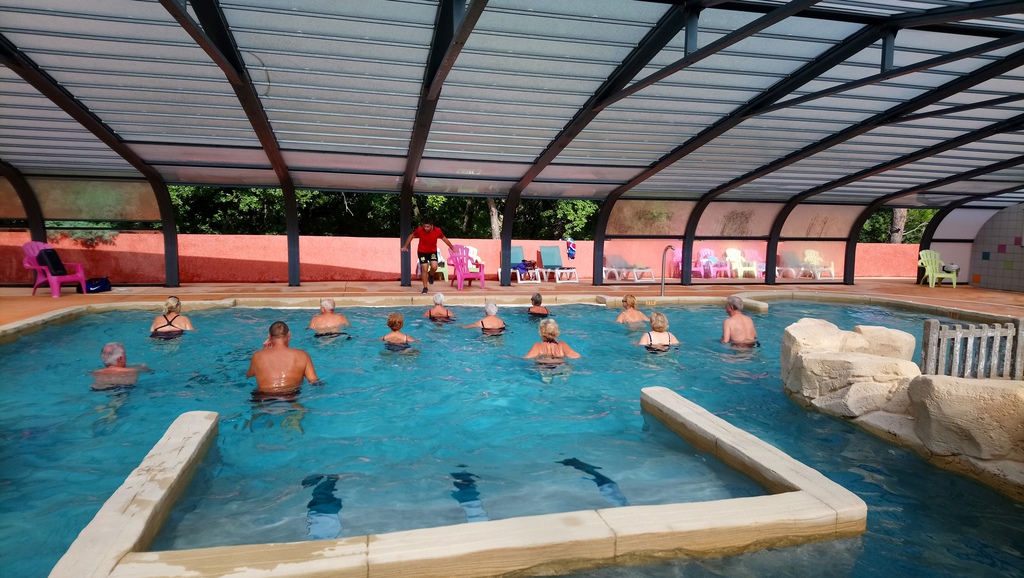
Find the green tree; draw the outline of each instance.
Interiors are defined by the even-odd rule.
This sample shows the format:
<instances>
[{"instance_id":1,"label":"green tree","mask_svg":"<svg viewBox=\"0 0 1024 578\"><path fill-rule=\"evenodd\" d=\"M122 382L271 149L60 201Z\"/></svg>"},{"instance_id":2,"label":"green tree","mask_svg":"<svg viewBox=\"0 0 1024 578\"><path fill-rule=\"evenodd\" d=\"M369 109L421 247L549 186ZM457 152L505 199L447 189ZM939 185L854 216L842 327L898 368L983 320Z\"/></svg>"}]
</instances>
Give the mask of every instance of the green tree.
<instances>
[{"instance_id":1,"label":"green tree","mask_svg":"<svg viewBox=\"0 0 1024 578\"><path fill-rule=\"evenodd\" d=\"M866 243L890 243L893 213L893 209L883 208L876 211L865 223L860 234L859 242ZM938 211L938 209L909 209L902 238L902 244L919 244L925 229L932 218Z\"/></svg>"}]
</instances>

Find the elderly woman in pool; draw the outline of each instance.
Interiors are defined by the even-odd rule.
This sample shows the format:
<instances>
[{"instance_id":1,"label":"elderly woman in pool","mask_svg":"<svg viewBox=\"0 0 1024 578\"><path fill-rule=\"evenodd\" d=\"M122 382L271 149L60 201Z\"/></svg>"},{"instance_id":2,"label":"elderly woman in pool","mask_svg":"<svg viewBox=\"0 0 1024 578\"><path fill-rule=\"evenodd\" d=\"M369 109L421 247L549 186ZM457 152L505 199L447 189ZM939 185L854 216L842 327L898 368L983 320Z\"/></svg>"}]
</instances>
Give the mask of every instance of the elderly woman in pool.
<instances>
[{"instance_id":1,"label":"elderly woman in pool","mask_svg":"<svg viewBox=\"0 0 1024 578\"><path fill-rule=\"evenodd\" d=\"M616 319L616 323L637 323L649 321L648 317L640 311L636 309L636 297L630 294L626 294L622 299L623 310Z\"/></svg>"},{"instance_id":2,"label":"elderly woman in pool","mask_svg":"<svg viewBox=\"0 0 1024 578\"><path fill-rule=\"evenodd\" d=\"M476 322L461 327L466 328L480 328L485 335L494 335L502 333L506 328L506 323L497 317L498 307L493 301L486 301L484 309L486 316Z\"/></svg>"},{"instance_id":3,"label":"elderly woman in pool","mask_svg":"<svg viewBox=\"0 0 1024 578\"><path fill-rule=\"evenodd\" d=\"M557 323L554 319L548 318L539 322L539 333L542 341L534 344L524 358L529 359L535 359L539 362L547 363L563 361L565 358L576 359L582 357L565 342L556 340L560 333Z\"/></svg>"},{"instance_id":4,"label":"elderly woman in pool","mask_svg":"<svg viewBox=\"0 0 1024 578\"><path fill-rule=\"evenodd\" d=\"M408 347L408 343L420 341L400 331L404 325L404 316L400 313L390 313L387 319L387 325L391 331L380 339L386 344L384 345L393 346L404 346Z\"/></svg>"},{"instance_id":5,"label":"elderly woman in pool","mask_svg":"<svg viewBox=\"0 0 1024 578\"><path fill-rule=\"evenodd\" d=\"M650 316L650 324L651 330L643 335L637 345L641 345L645 346L652 351L667 351L671 345L677 345L681 342L671 333L667 331L669 326L667 318L663 313L657 312L653 312Z\"/></svg>"},{"instance_id":6,"label":"elderly woman in pool","mask_svg":"<svg viewBox=\"0 0 1024 578\"><path fill-rule=\"evenodd\" d=\"M174 296L170 296L164 303L162 315L157 315L151 325L151 337L159 339L172 339L183 336L184 331L190 331L195 329L188 318L180 314L181 306L180 300Z\"/></svg>"},{"instance_id":7,"label":"elderly woman in pool","mask_svg":"<svg viewBox=\"0 0 1024 578\"><path fill-rule=\"evenodd\" d=\"M424 313L423 317L428 318L433 321L450 322L455 319L455 315L448 309L444 307L444 302L445 298L442 292L436 292L433 297L433 307Z\"/></svg>"}]
</instances>

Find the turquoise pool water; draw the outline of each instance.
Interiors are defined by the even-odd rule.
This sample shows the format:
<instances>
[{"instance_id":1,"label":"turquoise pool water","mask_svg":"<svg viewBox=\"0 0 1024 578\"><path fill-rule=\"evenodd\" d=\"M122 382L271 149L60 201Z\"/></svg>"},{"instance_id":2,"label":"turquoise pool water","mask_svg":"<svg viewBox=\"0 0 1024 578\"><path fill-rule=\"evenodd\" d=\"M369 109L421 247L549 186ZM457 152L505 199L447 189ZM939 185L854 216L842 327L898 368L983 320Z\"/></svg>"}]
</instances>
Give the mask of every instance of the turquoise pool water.
<instances>
[{"instance_id":1,"label":"turquoise pool water","mask_svg":"<svg viewBox=\"0 0 1024 578\"><path fill-rule=\"evenodd\" d=\"M379 342L388 310L361 308L346 311L355 324L351 340L316 341L303 328L313 311L241 309L188 314L201 331L177 342L155 343L144 337L152 316L138 311L94 315L43 330L1 347L6 411L0 417L0 545L5 576L44 576L104 501L138 463L176 415L197 408L221 413L219 441L154 547L162 548L307 539L331 534L350 535L612 505L693 501L764 493L760 488L692 449L658 426L646 427L639 409L639 387L667 386L800 459L860 495L869 504L868 533L861 537L724 558L594 570L578 576L823 575L1014 576L1024 569L1024 508L976 483L939 470L840 421L803 410L784 397L778 375L778 339L784 327L803 316L823 317L849 330L858 323L902 328L919 336L923 315L877 308L777 302L768 314L754 314L765 347L755 352L731 351L715 343L723 316L719 307L665 309L683 345L677 353L655 356L629 344L640 336L612 323L617 312L587 305L556 308L564 339L584 355L567 375L543 375L520 357L536 339L536 325L514 308L502 308L511 331L499 338L419 319L423 309L404 308L407 333L424 340L417 356L385 353ZM324 385L304 387L298 406L252 404L248 395L254 386L243 374L269 323L280 317L292 325L295 345L310 352ZM126 343L130 360L155 368L127 392L91 392L86 371L98 367L101 344L115 339ZM481 307L453 309L465 323L482 317Z\"/></svg>"}]
</instances>

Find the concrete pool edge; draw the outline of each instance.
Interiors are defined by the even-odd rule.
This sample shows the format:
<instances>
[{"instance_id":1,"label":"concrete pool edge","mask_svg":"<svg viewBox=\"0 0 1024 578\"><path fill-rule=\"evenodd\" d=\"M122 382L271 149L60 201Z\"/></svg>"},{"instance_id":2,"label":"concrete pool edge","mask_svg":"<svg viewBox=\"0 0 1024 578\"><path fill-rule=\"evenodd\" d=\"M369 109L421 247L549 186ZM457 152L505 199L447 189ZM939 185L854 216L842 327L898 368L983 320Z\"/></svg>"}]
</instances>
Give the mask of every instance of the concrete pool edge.
<instances>
[{"instance_id":1,"label":"concrete pool edge","mask_svg":"<svg viewBox=\"0 0 1024 578\"><path fill-rule=\"evenodd\" d=\"M391 576L448 577L491 576L530 570L562 572L579 568L669 556L718 556L793 544L858 535L865 531L867 506L859 497L764 441L728 423L665 387L643 388L640 407L695 446L763 484L772 495L657 506L633 506L542 515L322 541L264 544L157 552L143 552L158 531L217 434L217 414L210 412L189 412L179 417L140 465L106 503L51 572L50 577L108 576L121 578L207 576L252 572L271 577L384 577Z\"/></svg>"}]
</instances>

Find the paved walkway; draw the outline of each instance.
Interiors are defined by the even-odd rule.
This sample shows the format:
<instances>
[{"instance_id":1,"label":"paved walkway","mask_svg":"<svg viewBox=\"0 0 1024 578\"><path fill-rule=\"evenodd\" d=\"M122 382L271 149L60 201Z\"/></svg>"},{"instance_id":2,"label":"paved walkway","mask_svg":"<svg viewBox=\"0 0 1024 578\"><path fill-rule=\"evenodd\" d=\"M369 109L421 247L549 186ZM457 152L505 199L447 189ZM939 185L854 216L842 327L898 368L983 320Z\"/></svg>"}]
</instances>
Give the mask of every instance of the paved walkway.
<instances>
[{"instance_id":1,"label":"paved walkway","mask_svg":"<svg viewBox=\"0 0 1024 578\"><path fill-rule=\"evenodd\" d=\"M432 296L420 294L421 285L417 282L411 287L402 287L396 282L315 282L292 288L283 284L190 284L175 288L155 286L116 288L114 292L84 295L75 294L73 286L64 286L61 298L53 299L45 288L32 297L30 288L0 288L0 326L65 307L101 303L134 302L162 303L168 295L178 295L186 305L191 301L237 298L300 298L314 300L321 297L372 298L409 298L409 304L428 305ZM758 284L736 285L696 285L685 287L675 284L665 286L666 297L721 297L748 291L820 292L891 298L954 309L962 309L1024 317L1024 293L989 290L960 284L955 290L948 284L934 288L916 285L909 279L862 279L852 286L837 284L796 284L769 286ZM542 292L546 303L591 298L596 295L620 296L630 292L640 298L660 295L660 285L650 284L594 286L585 282L556 284L552 282L501 287L497 282L488 282L484 291L475 286L461 292L439 281L430 289L444 291L449 303L458 304L470 303L479 304L490 297L504 302L521 299L525 305L534 292Z\"/></svg>"}]
</instances>

